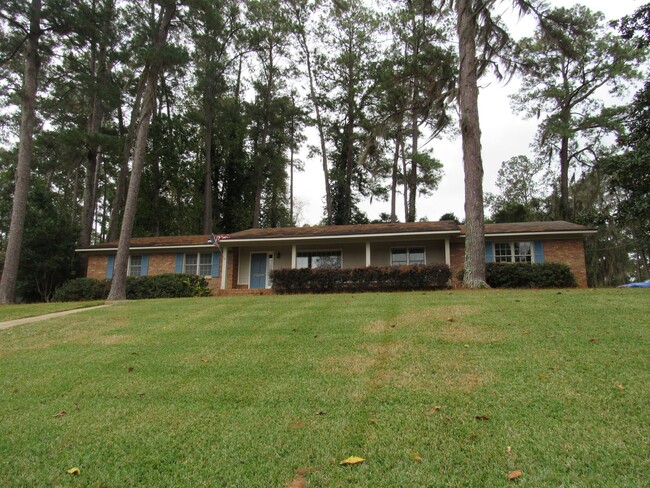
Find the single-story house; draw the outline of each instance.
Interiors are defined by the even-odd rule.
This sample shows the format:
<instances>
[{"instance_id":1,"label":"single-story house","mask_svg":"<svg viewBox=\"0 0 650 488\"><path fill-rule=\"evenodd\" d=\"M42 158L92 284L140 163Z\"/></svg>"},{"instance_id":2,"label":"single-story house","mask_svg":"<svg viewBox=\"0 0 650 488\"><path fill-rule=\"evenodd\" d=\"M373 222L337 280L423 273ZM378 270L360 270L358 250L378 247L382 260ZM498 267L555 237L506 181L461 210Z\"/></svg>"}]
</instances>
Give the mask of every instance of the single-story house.
<instances>
[{"instance_id":1,"label":"single-story house","mask_svg":"<svg viewBox=\"0 0 650 488\"><path fill-rule=\"evenodd\" d=\"M132 238L131 243L128 272L130 276L155 275L165 273L190 273L205 276L212 290L265 290L271 288L270 271L275 269L292 268L390 266L444 263L450 266L454 279L464 265L465 235L463 226L451 221L394 223L336 226L317 226L250 229L224 236L217 236L218 245L213 244L214 236L203 235L189 236ZM485 224L486 247L485 254L486 262L553 262L564 263L570 267L579 286L587 287L584 242L585 237L597 231L581 225L562 221L497 224ZM88 255L87 277L111 280L118 242L107 242L76 251Z\"/></svg>"}]
</instances>

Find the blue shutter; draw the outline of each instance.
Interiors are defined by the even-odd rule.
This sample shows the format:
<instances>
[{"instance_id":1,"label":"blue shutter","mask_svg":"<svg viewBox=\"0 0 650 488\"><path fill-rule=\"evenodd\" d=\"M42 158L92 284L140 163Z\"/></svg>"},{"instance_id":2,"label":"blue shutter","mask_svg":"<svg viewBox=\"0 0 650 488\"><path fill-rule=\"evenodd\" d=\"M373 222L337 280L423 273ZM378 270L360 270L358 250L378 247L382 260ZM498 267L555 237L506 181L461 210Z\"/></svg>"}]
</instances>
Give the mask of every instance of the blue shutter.
<instances>
[{"instance_id":1,"label":"blue shutter","mask_svg":"<svg viewBox=\"0 0 650 488\"><path fill-rule=\"evenodd\" d=\"M112 280L114 267L115 255L108 255L107 257L106 278L108 280Z\"/></svg>"},{"instance_id":2,"label":"blue shutter","mask_svg":"<svg viewBox=\"0 0 650 488\"><path fill-rule=\"evenodd\" d=\"M141 276L147 276L148 274L149 257L146 253L141 256Z\"/></svg>"},{"instance_id":3,"label":"blue shutter","mask_svg":"<svg viewBox=\"0 0 650 488\"><path fill-rule=\"evenodd\" d=\"M178 253L176 254L175 267L175 273L182 273L183 269L183 253Z\"/></svg>"},{"instance_id":4,"label":"blue shutter","mask_svg":"<svg viewBox=\"0 0 650 488\"><path fill-rule=\"evenodd\" d=\"M212 255L212 272L211 277L215 278L219 277L220 269L220 263L221 253L219 252L213 252Z\"/></svg>"},{"instance_id":5,"label":"blue shutter","mask_svg":"<svg viewBox=\"0 0 650 488\"><path fill-rule=\"evenodd\" d=\"M534 250L534 262L537 263L543 263L544 261L544 256L543 241L537 240L533 242Z\"/></svg>"},{"instance_id":6,"label":"blue shutter","mask_svg":"<svg viewBox=\"0 0 650 488\"><path fill-rule=\"evenodd\" d=\"M495 261L494 256L494 250L493 243L489 241L485 241L485 261L486 263L490 263Z\"/></svg>"}]
</instances>

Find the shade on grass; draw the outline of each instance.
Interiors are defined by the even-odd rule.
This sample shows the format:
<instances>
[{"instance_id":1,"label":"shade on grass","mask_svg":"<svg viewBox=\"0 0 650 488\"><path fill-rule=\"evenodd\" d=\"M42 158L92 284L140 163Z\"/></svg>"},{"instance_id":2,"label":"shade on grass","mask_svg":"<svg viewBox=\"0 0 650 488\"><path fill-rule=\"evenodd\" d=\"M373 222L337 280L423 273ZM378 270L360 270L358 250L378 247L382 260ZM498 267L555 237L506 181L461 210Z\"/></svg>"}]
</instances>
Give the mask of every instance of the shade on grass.
<instances>
[{"instance_id":1,"label":"shade on grass","mask_svg":"<svg viewBox=\"0 0 650 488\"><path fill-rule=\"evenodd\" d=\"M532 486L642 486L650 469L647 453L650 361L647 294L635 290L488 291L306 296L264 296L131 302L0 332L0 485L113 486L284 486L301 475L309 486L505 486L514 483ZM338 464L351 455L367 459L354 467ZM522 470L519 480L508 482L508 472ZM71 467L80 467L79 476L65 473Z\"/></svg>"}]
</instances>

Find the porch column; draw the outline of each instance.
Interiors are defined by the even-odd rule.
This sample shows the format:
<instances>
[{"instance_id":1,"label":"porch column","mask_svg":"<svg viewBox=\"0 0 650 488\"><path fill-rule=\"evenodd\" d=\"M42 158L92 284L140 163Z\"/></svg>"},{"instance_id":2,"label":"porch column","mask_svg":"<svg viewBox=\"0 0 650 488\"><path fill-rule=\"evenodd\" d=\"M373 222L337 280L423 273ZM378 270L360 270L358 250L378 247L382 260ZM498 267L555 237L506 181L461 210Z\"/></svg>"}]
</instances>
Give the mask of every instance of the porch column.
<instances>
[{"instance_id":1,"label":"porch column","mask_svg":"<svg viewBox=\"0 0 650 488\"><path fill-rule=\"evenodd\" d=\"M365 253L366 255L366 267L372 266L371 265L371 246L369 241L366 241L365 245L366 249Z\"/></svg>"},{"instance_id":2,"label":"porch column","mask_svg":"<svg viewBox=\"0 0 650 488\"><path fill-rule=\"evenodd\" d=\"M222 252L222 261L223 261L221 277L221 283L220 288L222 289L226 289L227 273L227 267L228 249L227 247L223 247Z\"/></svg>"},{"instance_id":3,"label":"porch column","mask_svg":"<svg viewBox=\"0 0 650 488\"><path fill-rule=\"evenodd\" d=\"M291 264L291 269L296 269L297 263L297 249L295 244L293 245L292 245Z\"/></svg>"},{"instance_id":4,"label":"porch column","mask_svg":"<svg viewBox=\"0 0 650 488\"><path fill-rule=\"evenodd\" d=\"M445 240L445 263L449 266L451 266L450 257L450 240L451 239L447 238Z\"/></svg>"}]
</instances>

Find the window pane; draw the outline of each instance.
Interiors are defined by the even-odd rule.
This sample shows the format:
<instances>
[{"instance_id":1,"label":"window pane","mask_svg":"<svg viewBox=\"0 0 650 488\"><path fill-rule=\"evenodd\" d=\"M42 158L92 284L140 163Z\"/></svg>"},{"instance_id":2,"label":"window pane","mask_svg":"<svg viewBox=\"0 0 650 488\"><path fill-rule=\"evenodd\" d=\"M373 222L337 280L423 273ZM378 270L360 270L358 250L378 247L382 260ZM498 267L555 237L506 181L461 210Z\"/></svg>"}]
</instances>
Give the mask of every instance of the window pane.
<instances>
[{"instance_id":1,"label":"window pane","mask_svg":"<svg viewBox=\"0 0 650 488\"><path fill-rule=\"evenodd\" d=\"M189 274L196 274L197 272L197 258L198 260L197 254L185 254L185 256L184 273Z\"/></svg>"},{"instance_id":2,"label":"window pane","mask_svg":"<svg viewBox=\"0 0 650 488\"><path fill-rule=\"evenodd\" d=\"M297 253L297 260L296 264L297 268L340 268L342 263L340 251L315 251L313 252L305 252Z\"/></svg>"},{"instance_id":3,"label":"window pane","mask_svg":"<svg viewBox=\"0 0 650 488\"><path fill-rule=\"evenodd\" d=\"M510 243L494 243L495 255L495 262L512 262L512 248Z\"/></svg>"},{"instance_id":4,"label":"window pane","mask_svg":"<svg viewBox=\"0 0 650 488\"><path fill-rule=\"evenodd\" d=\"M130 256L129 261L129 265L128 276L140 276L141 274L142 256Z\"/></svg>"},{"instance_id":5,"label":"window pane","mask_svg":"<svg viewBox=\"0 0 650 488\"><path fill-rule=\"evenodd\" d=\"M297 255L296 266L298 269L305 268L309 268L309 257L302 253Z\"/></svg>"},{"instance_id":6,"label":"window pane","mask_svg":"<svg viewBox=\"0 0 650 488\"><path fill-rule=\"evenodd\" d=\"M407 265L407 249L391 249L391 266L400 266Z\"/></svg>"},{"instance_id":7,"label":"window pane","mask_svg":"<svg viewBox=\"0 0 650 488\"><path fill-rule=\"evenodd\" d=\"M199 276L211 276L212 272L212 255L208 253L201 253L199 259L200 259L199 272Z\"/></svg>"},{"instance_id":8,"label":"window pane","mask_svg":"<svg viewBox=\"0 0 650 488\"><path fill-rule=\"evenodd\" d=\"M515 262L532 262L531 247L531 242L520 242L514 244L515 250Z\"/></svg>"},{"instance_id":9,"label":"window pane","mask_svg":"<svg viewBox=\"0 0 650 488\"><path fill-rule=\"evenodd\" d=\"M409 264L414 265L425 265L425 253L423 248L413 248L409 250Z\"/></svg>"}]
</instances>

